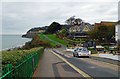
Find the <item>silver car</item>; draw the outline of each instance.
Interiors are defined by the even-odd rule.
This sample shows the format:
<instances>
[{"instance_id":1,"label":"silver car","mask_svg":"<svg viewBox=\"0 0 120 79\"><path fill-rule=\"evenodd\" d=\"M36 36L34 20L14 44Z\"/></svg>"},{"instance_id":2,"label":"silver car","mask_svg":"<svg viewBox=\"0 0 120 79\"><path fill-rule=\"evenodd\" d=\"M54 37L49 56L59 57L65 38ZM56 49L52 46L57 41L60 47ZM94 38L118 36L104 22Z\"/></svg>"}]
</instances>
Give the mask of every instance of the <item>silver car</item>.
<instances>
[{"instance_id":1,"label":"silver car","mask_svg":"<svg viewBox=\"0 0 120 79\"><path fill-rule=\"evenodd\" d=\"M76 48L73 53L73 56L76 57L85 56L89 57L91 55L91 51L87 50L87 48Z\"/></svg>"}]
</instances>

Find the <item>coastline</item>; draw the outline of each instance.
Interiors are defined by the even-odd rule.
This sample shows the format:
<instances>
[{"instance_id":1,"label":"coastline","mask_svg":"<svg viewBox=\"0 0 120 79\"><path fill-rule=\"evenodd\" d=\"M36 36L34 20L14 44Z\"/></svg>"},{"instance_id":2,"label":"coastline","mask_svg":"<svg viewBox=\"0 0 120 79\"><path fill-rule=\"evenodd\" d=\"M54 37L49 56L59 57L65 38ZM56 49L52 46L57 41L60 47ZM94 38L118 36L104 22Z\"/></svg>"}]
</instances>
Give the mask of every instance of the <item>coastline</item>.
<instances>
[{"instance_id":1,"label":"coastline","mask_svg":"<svg viewBox=\"0 0 120 79\"><path fill-rule=\"evenodd\" d=\"M17 45L19 46L9 48L1 49L0 52L5 51L9 51L17 49L22 48L25 44L21 45Z\"/></svg>"},{"instance_id":2,"label":"coastline","mask_svg":"<svg viewBox=\"0 0 120 79\"><path fill-rule=\"evenodd\" d=\"M0 52L2 52L2 51L11 51L11 50L17 50L17 49L21 49L26 44L26 42L31 41L32 39L31 38L22 37L22 35L11 35L11 36L18 36L19 38L18 38L19 40L15 41L15 44L10 46L10 44L8 46L5 46L3 47L4 44L7 44L6 41L3 41L3 35L1 39L1 48L0 48ZM20 42L20 44L19 45L17 41L20 41L20 40L24 42ZM10 36L10 35L5 35L5 36ZM22 40L22 39L27 39L27 40ZM12 39L15 39L11 37ZM7 39L7 38L4 38L4 39ZM4 43L3 43L4 42Z\"/></svg>"}]
</instances>

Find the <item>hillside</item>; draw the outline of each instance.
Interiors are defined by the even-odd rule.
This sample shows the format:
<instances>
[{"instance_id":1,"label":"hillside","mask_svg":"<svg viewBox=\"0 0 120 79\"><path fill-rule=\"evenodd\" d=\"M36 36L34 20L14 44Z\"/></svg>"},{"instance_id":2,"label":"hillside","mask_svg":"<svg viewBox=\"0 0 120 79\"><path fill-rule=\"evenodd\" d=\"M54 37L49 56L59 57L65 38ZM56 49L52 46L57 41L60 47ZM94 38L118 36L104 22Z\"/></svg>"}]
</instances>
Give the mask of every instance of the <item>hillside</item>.
<instances>
[{"instance_id":1,"label":"hillside","mask_svg":"<svg viewBox=\"0 0 120 79\"><path fill-rule=\"evenodd\" d=\"M26 34L22 35L22 37L28 38L32 38L37 34L45 32L45 31L48 27L49 26L45 26L43 27L36 27L32 28L29 30L28 30Z\"/></svg>"}]
</instances>

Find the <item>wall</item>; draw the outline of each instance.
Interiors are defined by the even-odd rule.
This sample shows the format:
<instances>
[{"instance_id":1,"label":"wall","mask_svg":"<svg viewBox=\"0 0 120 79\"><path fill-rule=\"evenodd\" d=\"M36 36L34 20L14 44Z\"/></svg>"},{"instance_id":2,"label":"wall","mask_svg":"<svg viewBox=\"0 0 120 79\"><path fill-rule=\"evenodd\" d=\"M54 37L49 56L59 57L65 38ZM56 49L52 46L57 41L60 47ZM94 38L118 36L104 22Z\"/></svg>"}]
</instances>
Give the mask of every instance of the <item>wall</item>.
<instances>
[{"instance_id":1,"label":"wall","mask_svg":"<svg viewBox=\"0 0 120 79\"><path fill-rule=\"evenodd\" d=\"M115 32L115 38L117 42L119 40L120 42L120 24L118 25L116 25L115 30L116 34Z\"/></svg>"}]
</instances>

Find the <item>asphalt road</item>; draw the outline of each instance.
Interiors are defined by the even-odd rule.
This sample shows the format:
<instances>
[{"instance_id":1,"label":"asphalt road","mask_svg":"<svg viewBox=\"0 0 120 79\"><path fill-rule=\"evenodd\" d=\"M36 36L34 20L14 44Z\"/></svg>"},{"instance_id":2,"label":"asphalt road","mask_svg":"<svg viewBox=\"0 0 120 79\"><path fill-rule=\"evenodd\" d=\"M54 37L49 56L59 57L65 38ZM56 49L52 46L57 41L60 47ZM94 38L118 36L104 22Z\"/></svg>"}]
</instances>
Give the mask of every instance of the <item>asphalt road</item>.
<instances>
[{"instance_id":1,"label":"asphalt road","mask_svg":"<svg viewBox=\"0 0 120 79\"><path fill-rule=\"evenodd\" d=\"M33 76L34 77L52 77L50 78L59 77L68 77L68 78L72 77L72 79L73 79L73 76L76 79L80 78L80 79L84 78L84 74L85 73L86 74L87 74L94 79L119 79L120 70L119 72L120 67L117 65L112 64L101 61L96 60L91 58L80 58L74 57L73 58L72 53L64 51L65 49L63 48L59 48L61 49L46 49L41 59L40 60L39 64ZM74 67L73 67L69 64L70 62ZM55 53L56 54L60 56L61 57L56 56ZM50 51L53 51L55 54L54 54ZM82 71L81 72L80 74L78 71ZM75 68L79 68L77 69L75 71ZM69 63L65 63L67 62L65 61L69 62ZM62 57L63 59L59 58ZM83 72L84 72L83 74L82 72ZM63 60L64 59L66 60Z\"/></svg>"},{"instance_id":2,"label":"asphalt road","mask_svg":"<svg viewBox=\"0 0 120 79\"><path fill-rule=\"evenodd\" d=\"M39 77L37 78L43 77L52 78L53 79L55 77L81 77L82 79L86 79L82 77L84 76L81 75L72 68L67 64L59 58L53 54L47 49L45 49L45 51L42 57L39 62L38 66L35 72L34 73L33 78Z\"/></svg>"}]
</instances>

